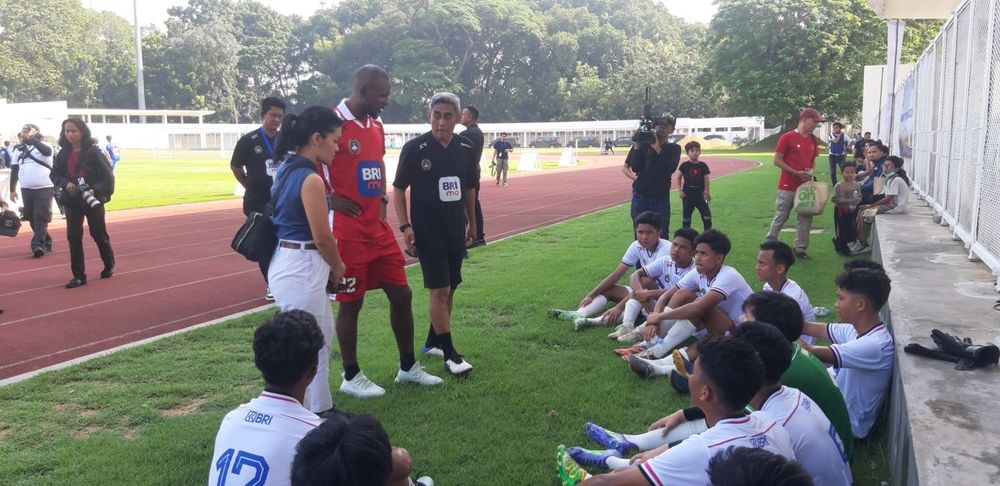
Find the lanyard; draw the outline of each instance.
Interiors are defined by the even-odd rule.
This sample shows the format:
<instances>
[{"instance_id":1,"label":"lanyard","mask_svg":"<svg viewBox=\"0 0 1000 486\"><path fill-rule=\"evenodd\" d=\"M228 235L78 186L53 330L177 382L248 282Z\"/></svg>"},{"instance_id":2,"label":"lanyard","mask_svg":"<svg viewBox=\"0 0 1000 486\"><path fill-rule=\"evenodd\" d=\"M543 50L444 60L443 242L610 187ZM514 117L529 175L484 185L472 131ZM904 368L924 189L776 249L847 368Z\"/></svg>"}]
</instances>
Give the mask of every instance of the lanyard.
<instances>
[{"instance_id":1,"label":"lanyard","mask_svg":"<svg viewBox=\"0 0 1000 486\"><path fill-rule=\"evenodd\" d=\"M269 158L273 159L274 155L274 149L271 140L267 136L262 127L258 129L263 140L268 153Z\"/></svg>"}]
</instances>

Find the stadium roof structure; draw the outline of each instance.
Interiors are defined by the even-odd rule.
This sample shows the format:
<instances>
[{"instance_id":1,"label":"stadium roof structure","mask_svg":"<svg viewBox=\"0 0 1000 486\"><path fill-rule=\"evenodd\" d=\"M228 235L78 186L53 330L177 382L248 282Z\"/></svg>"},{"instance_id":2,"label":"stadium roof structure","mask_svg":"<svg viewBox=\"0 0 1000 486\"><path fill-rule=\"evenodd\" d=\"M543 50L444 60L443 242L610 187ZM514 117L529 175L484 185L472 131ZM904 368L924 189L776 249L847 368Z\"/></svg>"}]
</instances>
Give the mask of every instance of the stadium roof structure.
<instances>
[{"instance_id":1,"label":"stadium roof structure","mask_svg":"<svg viewBox=\"0 0 1000 486\"><path fill-rule=\"evenodd\" d=\"M960 4L962 0L867 0L871 7L880 17L892 19L946 19L950 17L956 7Z\"/></svg>"}]
</instances>

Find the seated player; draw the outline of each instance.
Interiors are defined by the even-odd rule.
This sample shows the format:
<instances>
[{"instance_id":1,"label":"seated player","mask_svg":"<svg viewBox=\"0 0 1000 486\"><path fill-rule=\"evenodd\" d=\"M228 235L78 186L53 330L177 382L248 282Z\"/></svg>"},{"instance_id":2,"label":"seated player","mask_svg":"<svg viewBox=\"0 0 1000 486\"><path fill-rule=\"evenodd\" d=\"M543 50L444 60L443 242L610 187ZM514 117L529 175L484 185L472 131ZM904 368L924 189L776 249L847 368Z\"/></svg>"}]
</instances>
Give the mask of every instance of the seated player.
<instances>
[{"instance_id":1,"label":"seated player","mask_svg":"<svg viewBox=\"0 0 1000 486\"><path fill-rule=\"evenodd\" d=\"M835 429L820 407L806 394L795 388L783 385L781 381L792 361L792 349L789 342L777 328L769 324L751 321L743 324L735 331L735 337L749 342L763 361L765 369L765 384L750 402L753 407L766 413L784 427L789 434L796 457L803 467L812 477L816 486L850 486L853 481L847 454L843 444Z\"/></svg>"},{"instance_id":2,"label":"seated player","mask_svg":"<svg viewBox=\"0 0 1000 486\"><path fill-rule=\"evenodd\" d=\"M761 449L755 449L744 447L737 447L716 455L710 460L708 472L711 486L813 486L812 479L799 463Z\"/></svg>"},{"instance_id":3,"label":"seated player","mask_svg":"<svg viewBox=\"0 0 1000 486\"><path fill-rule=\"evenodd\" d=\"M433 486L433 479L423 476L412 483L409 478L412 463L409 453L404 449L390 447L389 436L375 417L368 415L351 416L334 414L322 424L309 433L299 442L293 463L291 481L292 486L360 486L375 485L398 486Z\"/></svg>"},{"instance_id":4,"label":"seated player","mask_svg":"<svg viewBox=\"0 0 1000 486\"><path fill-rule=\"evenodd\" d=\"M758 279L764 282L763 290L780 292L794 299L799 305L805 321L814 321L816 317L815 312L806 293L795 281L788 278L787 273L795 262L794 252L786 243L775 240L765 242L760 245L760 249L757 255L755 269ZM806 336L801 339L809 344L813 344L813 338Z\"/></svg>"},{"instance_id":5,"label":"seated player","mask_svg":"<svg viewBox=\"0 0 1000 486\"><path fill-rule=\"evenodd\" d=\"M661 346L667 350L674 349L698 331L705 331L716 336L722 335L740 322L743 300L753 292L744 278L735 268L725 265L725 259L732 246L727 236L714 228L699 235L695 242L695 263L697 272L688 272L677 284L678 290L673 294L663 312L654 312L647 317L643 338L648 341L665 334ZM648 377L653 375L650 371L649 360L631 354L628 365L638 374ZM696 355L696 348L688 350L679 350L687 363L686 371L690 372L690 362ZM655 363L662 366L670 363Z\"/></svg>"},{"instance_id":6,"label":"seated player","mask_svg":"<svg viewBox=\"0 0 1000 486\"><path fill-rule=\"evenodd\" d=\"M641 311L654 312L654 306L662 295L670 293L664 300L669 300L681 278L694 268L694 242L699 233L689 228L683 228L675 231L669 255L661 257L639 269L630 276L629 285L632 291L622 315L622 324L608 337L625 341L638 340L641 330L636 332L635 322ZM657 286L651 289L649 283L650 279L655 279Z\"/></svg>"},{"instance_id":7,"label":"seated player","mask_svg":"<svg viewBox=\"0 0 1000 486\"><path fill-rule=\"evenodd\" d=\"M304 436L321 424L322 419L302 406L306 389L317 372L318 351L323 346L324 337L312 315L299 309L278 313L255 330L253 342L254 362L264 378L264 390L258 397L228 413L224 418L216 437L208 484L246 484L257 478L261 484L285 485L290 484L293 459L297 445ZM409 474L409 463L400 463L399 470ZM404 449L392 458L409 458Z\"/></svg>"},{"instance_id":8,"label":"seated player","mask_svg":"<svg viewBox=\"0 0 1000 486\"><path fill-rule=\"evenodd\" d=\"M849 412L853 434L858 438L866 437L877 419L878 413L888 393L893 370L894 352L893 337L880 318L879 311L887 301L891 290L891 281L884 272L863 268L846 271L836 278L838 289L835 307L843 324L805 323L804 333L814 337L828 339L833 343L829 346L815 346L802 343L802 347L833 368L835 380L843 395Z\"/></svg>"},{"instance_id":9,"label":"seated player","mask_svg":"<svg viewBox=\"0 0 1000 486\"><path fill-rule=\"evenodd\" d=\"M660 231L660 218L655 212L647 211L636 216L635 241L631 243L618 266L582 299L576 311L549 309L550 318L574 321L574 327L578 330L594 326L594 321L582 319L601 314L600 324L609 325L617 323L621 316L630 293L629 287L617 284L629 268L641 268L661 257L669 254L671 250L671 243L659 237ZM608 301L620 304L611 309L607 308ZM656 288L655 282L651 279L646 283L652 288Z\"/></svg>"}]
</instances>

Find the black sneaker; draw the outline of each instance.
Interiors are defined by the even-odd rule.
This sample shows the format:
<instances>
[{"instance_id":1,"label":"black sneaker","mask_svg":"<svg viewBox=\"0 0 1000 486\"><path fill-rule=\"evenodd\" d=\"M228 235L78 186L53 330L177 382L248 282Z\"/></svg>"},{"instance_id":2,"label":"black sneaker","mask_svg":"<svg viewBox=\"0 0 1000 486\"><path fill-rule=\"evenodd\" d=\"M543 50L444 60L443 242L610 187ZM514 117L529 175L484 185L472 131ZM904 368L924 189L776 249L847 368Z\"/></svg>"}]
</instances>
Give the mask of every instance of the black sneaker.
<instances>
[{"instance_id":1,"label":"black sneaker","mask_svg":"<svg viewBox=\"0 0 1000 486\"><path fill-rule=\"evenodd\" d=\"M70 289L82 286L87 284L86 278L81 278L75 277L69 281L65 286L65 288Z\"/></svg>"},{"instance_id":2,"label":"black sneaker","mask_svg":"<svg viewBox=\"0 0 1000 486\"><path fill-rule=\"evenodd\" d=\"M33 257L35 258L39 258L43 256L46 253L44 249L40 248L38 248L33 250Z\"/></svg>"}]
</instances>

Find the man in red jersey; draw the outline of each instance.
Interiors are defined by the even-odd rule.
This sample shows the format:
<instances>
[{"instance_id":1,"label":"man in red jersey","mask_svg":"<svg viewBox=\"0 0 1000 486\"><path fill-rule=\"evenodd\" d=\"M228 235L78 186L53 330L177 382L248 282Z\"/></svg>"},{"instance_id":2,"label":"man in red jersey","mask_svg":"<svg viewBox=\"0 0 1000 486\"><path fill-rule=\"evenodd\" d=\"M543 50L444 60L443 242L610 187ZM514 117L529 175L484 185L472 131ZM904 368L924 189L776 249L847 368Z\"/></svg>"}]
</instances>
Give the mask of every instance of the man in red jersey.
<instances>
[{"instance_id":1,"label":"man in red jersey","mask_svg":"<svg viewBox=\"0 0 1000 486\"><path fill-rule=\"evenodd\" d=\"M346 270L336 294L339 307L335 323L344 371L340 391L361 398L382 396L386 391L368 379L361 370L357 358L357 323L366 290L382 288L390 302L390 320L400 357L400 367L395 382L410 382L426 385L440 384L443 380L427 373L415 359L413 349L413 318L411 306L412 295L404 270L404 259L393 233L386 220L385 167L383 158L385 154L383 126L379 114L389 102L390 80L385 70L375 65L364 65L355 72L353 94L334 109L344 122L338 152L329 168L329 176L320 171L329 182L338 201L334 206L333 230ZM344 204L345 198L356 204Z\"/></svg>"},{"instance_id":2,"label":"man in red jersey","mask_svg":"<svg viewBox=\"0 0 1000 486\"><path fill-rule=\"evenodd\" d=\"M800 114L797 129L785 133L780 137L775 149L774 164L782 170L778 184L778 192L775 204L776 211L766 240L777 240L780 231L792 211L796 190L802 183L813 180L813 169L815 160L819 155L817 140L813 133L819 122L823 121L819 113L814 108L805 108ZM812 220L812 215L798 214L794 252L797 259L807 259L806 250L808 246Z\"/></svg>"}]
</instances>

